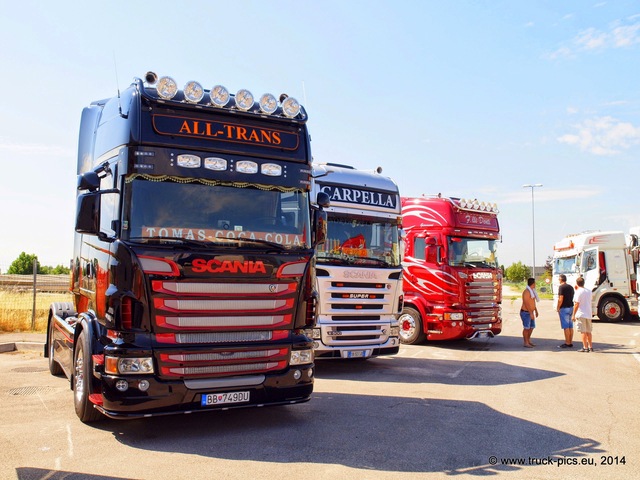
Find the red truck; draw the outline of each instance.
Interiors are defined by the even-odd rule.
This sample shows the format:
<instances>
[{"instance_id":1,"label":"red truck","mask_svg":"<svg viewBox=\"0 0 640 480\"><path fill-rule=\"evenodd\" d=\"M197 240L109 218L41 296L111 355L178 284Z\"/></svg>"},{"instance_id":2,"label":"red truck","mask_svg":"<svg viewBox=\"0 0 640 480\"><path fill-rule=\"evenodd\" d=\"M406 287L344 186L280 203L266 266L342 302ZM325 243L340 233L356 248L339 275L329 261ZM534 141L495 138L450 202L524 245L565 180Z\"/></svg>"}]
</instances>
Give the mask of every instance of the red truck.
<instances>
[{"instance_id":1,"label":"red truck","mask_svg":"<svg viewBox=\"0 0 640 480\"><path fill-rule=\"evenodd\" d=\"M313 344L304 331L314 325L317 302L315 288L314 247L325 238L327 194L320 195L311 208L311 155L306 112L293 97L265 94L257 102L245 88L232 95L220 84L207 91L197 82L188 82L181 90L170 76L159 78L151 72L114 97L90 103L81 118L77 168L78 189L71 285L74 303L56 302L50 308L45 352L52 375L67 375L72 386L75 411L82 422L92 422L105 417L123 419L253 406L288 404L309 401L313 386L314 369Z\"/></svg>"},{"instance_id":2,"label":"red truck","mask_svg":"<svg viewBox=\"0 0 640 480\"><path fill-rule=\"evenodd\" d=\"M448 340L470 338L482 335L495 336L501 332L502 275L496 256L496 244L500 237L497 205L477 201L437 196L401 199L405 248L403 264L404 309L399 321L401 343L414 344L427 340Z\"/></svg>"}]
</instances>

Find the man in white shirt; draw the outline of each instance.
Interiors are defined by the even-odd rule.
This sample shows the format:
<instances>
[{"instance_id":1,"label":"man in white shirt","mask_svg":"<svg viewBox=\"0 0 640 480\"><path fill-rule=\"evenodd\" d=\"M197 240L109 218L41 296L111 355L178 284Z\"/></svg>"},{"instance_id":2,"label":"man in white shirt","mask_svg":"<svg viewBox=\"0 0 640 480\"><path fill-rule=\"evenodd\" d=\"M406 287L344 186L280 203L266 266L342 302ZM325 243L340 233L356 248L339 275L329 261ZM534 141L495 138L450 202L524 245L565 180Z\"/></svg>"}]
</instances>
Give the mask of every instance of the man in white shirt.
<instances>
[{"instance_id":1,"label":"man in white shirt","mask_svg":"<svg viewBox=\"0 0 640 480\"><path fill-rule=\"evenodd\" d=\"M574 304L572 318L576 323L577 329L582 335L583 348L579 352L589 352L593 351L592 344L592 320L591 295L591 291L584 288L584 278L580 277L576 280L577 288L574 297Z\"/></svg>"}]
</instances>

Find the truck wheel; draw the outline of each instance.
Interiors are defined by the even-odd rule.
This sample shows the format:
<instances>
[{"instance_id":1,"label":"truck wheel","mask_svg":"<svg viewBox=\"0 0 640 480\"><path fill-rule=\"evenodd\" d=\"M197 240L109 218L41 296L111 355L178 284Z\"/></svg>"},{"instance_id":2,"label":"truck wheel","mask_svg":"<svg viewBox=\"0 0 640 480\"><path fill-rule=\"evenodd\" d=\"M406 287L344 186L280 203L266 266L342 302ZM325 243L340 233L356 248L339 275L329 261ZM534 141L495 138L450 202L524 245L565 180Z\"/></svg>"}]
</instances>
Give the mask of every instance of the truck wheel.
<instances>
[{"instance_id":1,"label":"truck wheel","mask_svg":"<svg viewBox=\"0 0 640 480\"><path fill-rule=\"evenodd\" d=\"M77 341L74 352L73 369L73 381L74 403L76 414L83 423L87 423L94 422L102 418L102 414L97 410L93 406L88 397L92 392L91 352L90 343L90 339L85 329L80 334Z\"/></svg>"},{"instance_id":2,"label":"truck wheel","mask_svg":"<svg viewBox=\"0 0 640 480\"><path fill-rule=\"evenodd\" d=\"M50 318L49 323L47 342L48 352L48 358L49 370L51 375L58 376L62 375L63 371L59 363L55 359L55 353L53 333L54 331L54 320Z\"/></svg>"},{"instance_id":3,"label":"truck wheel","mask_svg":"<svg viewBox=\"0 0 640 480\"><path fill-rule=\"evenodd\" d=\"M426 337L423 331L421 317L418 311L411 307L404 307L401 315L399 319L400 328L399 333L400 342L404 344L417 344L423 342Z\"/></svg>"},{"instance_id":4,"label":"truck wheel","mask_svg":"<svg viewBox=\"0 0 640 480\"><path fill-rule=\"evenodd\" d=\"M613 322L617 322L623 319L625 314L625 308L623 304L619 299L612 297L606 297L601 303L598 310L598 316L600 320L605 321Z\"/></svg>"}]
</instances>

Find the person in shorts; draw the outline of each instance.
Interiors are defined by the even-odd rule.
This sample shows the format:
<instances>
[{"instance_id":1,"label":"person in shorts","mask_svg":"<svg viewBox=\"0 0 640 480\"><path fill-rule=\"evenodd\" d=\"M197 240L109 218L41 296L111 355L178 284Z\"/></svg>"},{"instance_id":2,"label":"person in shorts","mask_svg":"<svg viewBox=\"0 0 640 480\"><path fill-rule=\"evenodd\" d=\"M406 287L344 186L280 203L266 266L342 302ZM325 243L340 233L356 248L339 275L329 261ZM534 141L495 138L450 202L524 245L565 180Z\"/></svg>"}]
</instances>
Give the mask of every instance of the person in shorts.
<instances>
[{"instance_id":1,"label":"person in shorts","mask_svg":"<svg viewBox=\"0 0 640 480\"><path fill-rule=\"evenodd\" d=\"M582 335L583 348L579 352L593 352L592 341L592 320L591 295L591 291L584 288L584 278L580 277L576 280L577 288L574 297L574 303L572 319L576 322L576 326L578 330Z\"/></svg>"},{"instance_id":2,"label":"person in shorts","mask_svg":"<svg viewBox=\"0 0 640 480\"><path fill-rule=\"evenodd\" d=\"M522 304L520 312L520 316L523 323L523 338L524 342L523 346L526 348L532 348L536 345L531 342L531 337L533 330L535 327L535 320L538 316L538 312L536 302L538 298L537 292L535 290L535 278L529 278L527 282L527 286L522 294Z\"/></svg>"},{"instance_id":3,"label":"person in shorts","mask_svg":"<svg viewBox=\"0 0 640 480\"><path fill-rule=\"evenodd\" d=\"M560 273L559 278L560 284L558 290L558 294L557 311L559 315L560 323L564 333L565 342L557 347L559 348L573 348L573 343L572 342L574 331L574 326L572 318L573 306L574 288L566 283L566 275Z\"/></svg>"}]
</instances>

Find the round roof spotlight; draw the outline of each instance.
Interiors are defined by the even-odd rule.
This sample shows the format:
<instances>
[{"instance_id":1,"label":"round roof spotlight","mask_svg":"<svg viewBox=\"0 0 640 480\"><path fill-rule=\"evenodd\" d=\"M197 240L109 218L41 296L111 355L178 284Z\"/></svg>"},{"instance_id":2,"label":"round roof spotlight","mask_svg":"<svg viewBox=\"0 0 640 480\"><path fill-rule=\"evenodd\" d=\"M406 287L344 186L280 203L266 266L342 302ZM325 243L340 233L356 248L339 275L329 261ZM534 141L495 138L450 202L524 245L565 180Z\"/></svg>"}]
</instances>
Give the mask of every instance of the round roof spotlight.
<instances>
[{"instance_id":1,"label":"round roof spotlight","mask_svg":"<svg viewBox=\"0 0 640 480\"><path fill-rule=\"evenodd\" d=\"M283 113L288 117L292 118L296 117L301 111L301 107L299 103L296 99L292 97L287 97L282 104Z\"/></svg>"},{"instance_id":2,"label":"round roof spotlight","mask_svg":"<svg viewBox=\"0 0 640 480\"><path fill-rule=\"evenodd\" d=\"M268 114L272 114L276 111L277 107L277 101L274 95L266 93L261 96L259 103L260 105L260 110L264 113Z\"/></svg>"},{"instance_id":3,"label":"round roof spotlight","mask_svg":"<svg viewBox=\"0 0 640 480\"><path fill-rule=\"evenodd\" d=\"M145 80L147 84L152 85L156 83L158 79L158 78L157 74L151 71L150 71L145 74Z\"/></svg>"},{"instance_id":4,"label":"round roof spotlight","mask_svg":"<svg viewBox=\"0 0 640 480\"><path fill-rule=\"evenodd\" d=\"M190 103L199 103L204 96L204 90L202 86L198 82L194 81L190 81L185 85L184 90L185 99Z\"/></svg>"},{"instance_id":5,"label":"round roof spotlight","mask_svg":"<svg viewBox=\"0 0 640 480\"><path fill-rule=\"evenodd\" d=\"M235 98L235 104L240 110L247 111L254 106L254 99L253 94L249 91L245 89L241 89L236 93Z\"/></svg>"},{"instance_id":6,"label":"round roof spotlight","mask_svg":"<svg viewBox=\"0 0 640 480\"><path fill-rule=\"evenodd\" d=\"M229 92L224 86L220 85L215 85L210 91L210 99L212 104L217 107L224 107L228 102L230 98Z\"/></svg>"},{"instance_id":7,"label":"round roof spotlight","mask_svg":"<svg viewBox=\"0 0 640 480\"><path fill-rule=\"evenodd\" d=\"M166 76L159 78L156 88L159 96L166 100L171 100L177 93L178 89L177 84L173 78Z\"/></svg>"},{"instance_id":8,"label":"round roof spotlight","mask_svg":"<svg viewBox=\"0 0 640 480\"><path fill-rule=\"evenodd\" d=\"M461 208L465 208L467 207L467 203L465 199L463 198L459 200L459 205Z\"/></svg>"}]
</instances>

